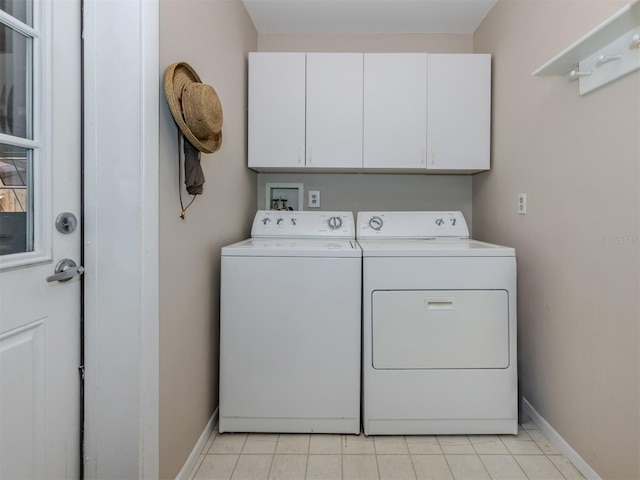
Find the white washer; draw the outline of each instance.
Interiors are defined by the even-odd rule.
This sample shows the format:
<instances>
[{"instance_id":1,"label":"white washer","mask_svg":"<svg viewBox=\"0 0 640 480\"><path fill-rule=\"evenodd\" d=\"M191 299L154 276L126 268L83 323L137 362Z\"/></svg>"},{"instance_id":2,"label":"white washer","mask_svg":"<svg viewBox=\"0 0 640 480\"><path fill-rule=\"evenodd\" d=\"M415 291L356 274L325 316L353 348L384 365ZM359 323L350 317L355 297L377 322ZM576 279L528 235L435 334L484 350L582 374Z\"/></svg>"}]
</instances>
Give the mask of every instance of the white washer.
<instances>
[{"instance_id":1,"label":"white washer","mask_svg":"<svg viewBox=\"0 0 640 480\"><path fill-rule=\"evenodd\" d=\"M363 426L366 435L411 434L517 434L516 295L516 261L514 249L469 239L468 228L461 212L359 212L357 223L357 239L363 251Z\"/></svg>"},{"instance_id":2,"label":"white washer","mask_svg":"<svg viewBox=\"0 0 640 480\"><path fill-rule=\"evenodd\" d=\"M219 432L293 432L360 433L361 285L361 251L355 240L355 225L352 212L259 211L253 220L252 238L223 248L221 263L220 374Z\"/></svg>"}]
</instances>

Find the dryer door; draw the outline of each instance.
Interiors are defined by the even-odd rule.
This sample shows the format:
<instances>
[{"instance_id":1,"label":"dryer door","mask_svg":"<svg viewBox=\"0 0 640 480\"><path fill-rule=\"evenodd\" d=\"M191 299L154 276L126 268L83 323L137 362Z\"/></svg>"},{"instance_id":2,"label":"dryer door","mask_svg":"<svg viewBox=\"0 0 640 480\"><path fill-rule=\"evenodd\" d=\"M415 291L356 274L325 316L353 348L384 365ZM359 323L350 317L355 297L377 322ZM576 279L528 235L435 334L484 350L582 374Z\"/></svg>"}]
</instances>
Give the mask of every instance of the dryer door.
<instances>
[{"instance_id":1,"label":"dryer door","mask_svg":"<svg viewBox=\"0 0 640 480\"><path fill-rule=\"evenodd\" d=\"M509 367L509 353L508 292L504 290L466 290L452 291L430 290L379 290L372 293L372 340L373 368L378 369L492 369Z\"/></svg>"}]
</instances>

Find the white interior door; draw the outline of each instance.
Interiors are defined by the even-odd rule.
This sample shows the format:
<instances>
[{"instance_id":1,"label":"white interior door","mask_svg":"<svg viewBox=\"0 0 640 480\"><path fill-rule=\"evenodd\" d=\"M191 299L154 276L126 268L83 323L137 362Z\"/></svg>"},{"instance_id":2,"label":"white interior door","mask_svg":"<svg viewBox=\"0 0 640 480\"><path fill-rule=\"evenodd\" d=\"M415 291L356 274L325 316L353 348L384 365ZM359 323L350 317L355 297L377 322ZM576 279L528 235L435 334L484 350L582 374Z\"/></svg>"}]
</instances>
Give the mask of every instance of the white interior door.
<instances>
[{"instance_id":1,"label":"white interior door","mask_svg":"<svg viewBox=\"0 0 640 480\"><path fill-rule=\"evenodd\" d=\"M81 150L80 7L80 0L0 0L0 465L0 478L78 478L80 474L80 400L81 328L80 319L81 279L77 276L64 281L47 281L62 258L81 263L81 217L80 154ZM67 220L58 232L55 219L63 212L72 213L79 220L76 228Z\"/></svg>"}]
</instances>

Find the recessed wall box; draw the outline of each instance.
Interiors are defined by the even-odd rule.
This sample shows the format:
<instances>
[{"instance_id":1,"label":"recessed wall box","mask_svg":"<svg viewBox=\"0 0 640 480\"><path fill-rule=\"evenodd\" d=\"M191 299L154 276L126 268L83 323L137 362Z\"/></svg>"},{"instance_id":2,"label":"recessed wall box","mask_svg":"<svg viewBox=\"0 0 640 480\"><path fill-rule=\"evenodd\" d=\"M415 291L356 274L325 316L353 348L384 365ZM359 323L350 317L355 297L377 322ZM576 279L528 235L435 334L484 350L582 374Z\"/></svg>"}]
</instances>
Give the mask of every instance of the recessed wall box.
<instances>
[{"instance_id":1,"label":"recessed wall box","mask_svg":"<svg viewBox=\"0 0 640 480\"><path fill-rule=\"evenodd\" d=\"M303 210L303 184L299 183L265 183L265 208L272 210Z\"/></svg>"}]
</instances>

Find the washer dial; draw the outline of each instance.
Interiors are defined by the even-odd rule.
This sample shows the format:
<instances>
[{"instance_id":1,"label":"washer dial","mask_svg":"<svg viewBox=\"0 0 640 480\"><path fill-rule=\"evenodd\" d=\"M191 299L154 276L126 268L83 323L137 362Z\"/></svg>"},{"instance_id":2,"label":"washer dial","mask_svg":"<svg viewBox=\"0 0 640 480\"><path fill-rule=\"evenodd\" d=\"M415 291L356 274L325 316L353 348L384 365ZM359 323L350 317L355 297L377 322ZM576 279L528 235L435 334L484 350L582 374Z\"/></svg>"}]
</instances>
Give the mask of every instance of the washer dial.
<instances>
[{"instance_id":1,"label":"washer dial","mask_svg":"<svg viewBox=\"0 0 640 480\"><path fill-rule=\"evenodd\" d=\"M342 220L339 216L334 216L329 218L327 222L330 229L333 230L339 229L342 225Z\"/></svg>"}]
</instances>

